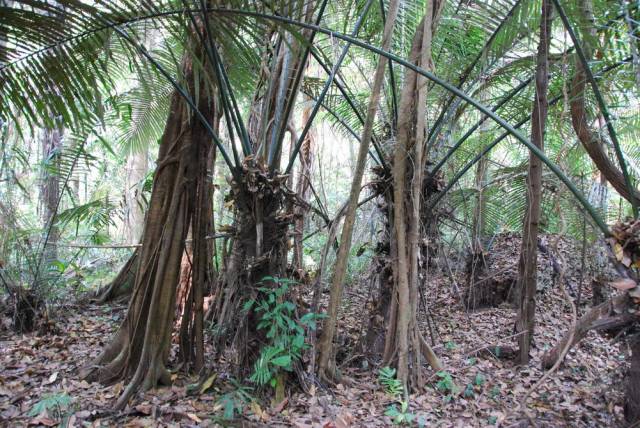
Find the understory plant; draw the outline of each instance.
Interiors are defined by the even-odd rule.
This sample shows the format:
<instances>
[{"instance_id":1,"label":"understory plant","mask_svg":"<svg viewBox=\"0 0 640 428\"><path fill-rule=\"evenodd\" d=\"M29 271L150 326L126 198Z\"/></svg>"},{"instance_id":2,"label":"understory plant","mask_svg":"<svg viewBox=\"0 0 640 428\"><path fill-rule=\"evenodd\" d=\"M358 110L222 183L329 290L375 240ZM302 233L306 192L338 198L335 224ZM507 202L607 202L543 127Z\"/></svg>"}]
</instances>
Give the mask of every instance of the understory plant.
<instances>
[{"instance_id":1,"label":"understory plant","mask_svg":"<svg viewBox=\"0 0 640 428\"><path fill-rule=\"evenodd\" d=\"M229 379L233 387L230 391L224 394L219 398L218 403L222 408L223 412L223 416L222 419L227 421L232 420L238 415L242 414L245 408L251 403L255 401L254 397L251 394L252 388L242 384L233 379Z\"/></svg>"},{"instance_id":2,"label":"understory plant","mask_svg":"<svg viewBox=\"0 0 640 428\"><path fill-rule=\"evenodd\" d=\"M396 402L388 406L385 412L385 415L390 417L395 425L411 425L416 418L415 414L409 411L409 402L408 397L403 398L405 391L402 383L396 376L396 369L387 366L380 369L378 375L378 382L384 387L385 393L393 397ZM418 425L422 426L421 420L418 420Z\"/></svg>"},{"instance_id":3,"label":"understory plant","mask_svg":"<svg viewBox=\"0 0 640 428\"><path fill-rule=\"evenodd\" d=\"M286 299L290 288L297 283L292 280L284 278L265 277L261 282L262 286L258 288L263 297L259 299L250 299L244 306L245 311L254 311L258 316L257 329L265 331L266 341L260 351L260 355L254 365L253 373L250 377L250 381L261 386L268 385L275 389L275 402L281 402L284 398L284 390L285 374L293 371L295 362L300 360L303 351L309 347L305 340L305 329L312 330L316 329L316 320L322 316L314 313L308 313L297 319L297 308L295 303Z\"/></svg>"}]
</instances>

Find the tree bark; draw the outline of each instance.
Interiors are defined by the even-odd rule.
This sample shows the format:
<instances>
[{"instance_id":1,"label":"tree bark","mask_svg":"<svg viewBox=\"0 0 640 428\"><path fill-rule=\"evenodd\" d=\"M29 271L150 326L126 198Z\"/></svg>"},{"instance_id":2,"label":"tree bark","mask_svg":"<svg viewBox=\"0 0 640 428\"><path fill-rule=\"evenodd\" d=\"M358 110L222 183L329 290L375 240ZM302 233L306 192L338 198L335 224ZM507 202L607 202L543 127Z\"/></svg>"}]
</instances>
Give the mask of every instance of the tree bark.
<instances>
[{"instance_id":1,"label":"tree bark","mask_svg":"<svg viewBox=\"0 0 640 428\"><path fill-rule=\"evenodd\" d=\"M276 286L272 278L284 278L286 274L288 231L293 219L286 188L287 177L278 173L285 131L290 127L286 107L294 102L297 95L295 80L297 70L304 65L302 59L303 46L287 35L285 39L274 42L273 49L266 52L261 80L265 82L266 89L254 97L248 121L248 131L251 136L255 156L247 156L240 167L239 177L230 179L230 193L226 199L234 205L234 222L231 228L233 236L231 248L224 263L224 272L215 292L215 299L209 315L218 327L215 338L216 352L220 353L229 347L234 351L237 375L242 376L253 364L266 340L264 332L257 329L258 318L253 311L243 311L242 306L247 300L260 298L260 287Z\"/></svg>"},{"instance_id":2,"label":"tree bark","mask_svg":"<svg viewBox=\"0 0 640 428\"><path fill-rule=\"evenodd\" d=\"M369 142L371 138L375 116L378 108L387 59L381 56L378 61L364 125L359 147L357 160L353 178L335 266L331 284L329 304L327 311L327 317L323 325L323 331L320 339L319 362L318 366L321 379L335 381L338 377L333 359L333 342L336 329L338 312L342 297L343 285L347 267L348 255L351 245L357 205L366 163ZM390 4L382 38L382 50L388 50L391 44L392 36L399 7L399 0L392 0Z\"/></svg>"},{"instance_id":3,"label":"tree bark","mask_svg":"<svg viewBox=\"0 0 640 428\"><path fill-rule=\"evenodd\" d=\"M637 333L627 339L631 351L630 366L627 375L625 390L624 415L627 423L631 426L640 423L640 338Z\"/></svg>"},{"instance_id":4,"label":"tree bark","mask_svg":"<svg viewBox=\"0 0 640 428\"><path fill-rule=\"evenodd\" d=\"M102 288L95 294L95 298L98 303L103 304L131 293L134 285L136 272L137 272L139 263L139 249L136 249L113 280L106 287Z\"/></svg>"},{"instance_id":5,"label":"tree bark","mask_svg":"<svg viewBox=\"0 0 640 428\"><path fill-rule=\"evenodd\" d=\"M311 179L313 160L313 154L315 138L315 129L311 128L307 134L301 148L299 156L300 166L296 187L296 192L299 199L307 201ZM305 220L305 215L308 209L300 204L295 204L294 209L293 253L292 268L300 273L304 270L303 253L303 236ZM303 109L302 118L304 124L308 121L311 109L310 104ZM305 96L306 101L310 101L309 97Z\"/></svg>"},{"instance_id":6,"label":"tree bark","mask_svg":"<svg viewBox=\"0 0 640 428\"><path fill-rule=\"evenodd\" d=\"M392 313L397 316L395 334L387 336L385 361L390 362L392 355L397 355L398 379L402 381L406 388L423 385L421 374L423 355L436 371L443 367L428 344L422 339L417 320L421 266L423 261L422 252L422 241L424 216L421 207L425 194L424 171L426 167L426 158L424 154L424 143L427 137L426 110L427 81L410 70L406 75L400 101L397 136L394 153L393 170L393 212L395 254L397 258L395 277L396 299L391 300ZM431 1L413 39L410 60L425 69L432 69L431 50L432 37L439 18L442 3Z\"/></svg>"},{"instance_id":7,"label":"tree bark","mask_svg":"<svg viewBox=\"0 0 640 428\"><path fill-rule=\"evenodd\" d=\"M527 364L529 360L529 353L534 331L537 282L537 246L538 232L541 213L542 161L531 153L529 160L529 168L527 180L527 195L528 207L523 224L522 247L519 262L518 288L519 292L519 311L516 323L516 332L518 333L519 355L520 364ZM551 5L549 0L543 0L540 29L540 36L537 59L535 100L533 105L531 139L533 144L544 151L544 138L548 106L548 60L552 22Z\"/></svg>"},{"instance_id":8,"label":"tree bark","mask_svg":"<svg viewBox=\"0 0 640 428\"><path fill-rule=\"evenodd\" d=\"M232 347L238 375L242 375L245 369L252 366L253 359L259 354L259 347L264 340L263 333L256 329L257 319L254 313L241 310L242 305L249 299L257 299L260 292L257 288L273 286L273 282L265 277L283 278L286 272L287 252L287 230L291 223L291 215L284 212L286 195L285 186L286 176L281 175L273 176L264 164L245 168L240 182L235 181L231 182L231 194L229 199L233 201L235 207L232 246L225 269L223 278L217 286L215 294L216 298L212 312L213 320L219 328L215 338L217 352L222 352L228 345Z\"/></svg>"},{"instance_id":9,"label":"tree bark","mask_svg":"<svg viewBox=\"0 0 640 428\"><path fill-rule=\"evenodd\" d=\"M123 408L132 394L140 388L147 389L160 384L170 384L170 377L166 367L168 360L175 312L176 292L187 233L193 223L198 184L207 178L201 176L203 164L206 172L208 153L212 145L201 122L195 118L185 101L174 91L169 115L160 145L157 165L154 177L154 184L143 234L139 265L132 297L123 323L98 358L83 370L85 377L105 383L112 383L122 379L130 379L129 384L114 406L118 409ZM212 121L216 117L212 94L202 89L202 84L198 107L204 116ZM187 81L194 85L190 61L184 60L183 65Z\"/></svg>"}]
</instances>

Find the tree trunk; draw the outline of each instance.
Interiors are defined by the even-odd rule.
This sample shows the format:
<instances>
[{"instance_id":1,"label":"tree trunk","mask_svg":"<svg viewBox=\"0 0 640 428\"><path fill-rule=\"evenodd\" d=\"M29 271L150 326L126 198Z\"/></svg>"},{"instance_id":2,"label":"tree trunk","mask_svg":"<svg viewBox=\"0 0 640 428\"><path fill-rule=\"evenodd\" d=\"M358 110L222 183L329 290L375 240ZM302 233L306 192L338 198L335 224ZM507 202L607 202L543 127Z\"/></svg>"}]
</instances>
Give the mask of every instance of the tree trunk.
<instances>
[{"instance_id":1,"label":"tree trunk","mask_svg":"<svg viewBox=\"0 0 640 428\"><path fill-rule=\"evenodd\" d=\"M319 361L318 368L321 379L332 381L337 380L339 376L335 369L333 340L335 335L339 305L342 298L343 284L345 276L355 220L357 204L365 168L369 142L372 135L374 120L378 107L387 60L386 58L381 56L378 61L364 125L359 147L357 160L353 178L335 266L331 284L329 305L327 311L327 317L324 323L319 345ZM382 44L382 50L388 50L391 44L392 35L399 7L399 0L392 0L390 4L387 18L384 28Z\"/></svg>"},{"instance_id":2,"label":"tree trunk","mask_svg":"<svg viewBox=\"0 0 640 428\"><path fill-rule=\"evenodd\" d=\"M434 369L441 370L441 364L428 344L423 340L419 329L417 315L420 279L424 262L422 236L426 231L422 224L429 224L421 207L425 192L424 171L426 167L426 157L424 153L424 142L427 136L426 120L426 101L427 89L426 80L418 77L417 72L407 71L400 101L397 137L394 154L393 169L393 231L396 257L395 290L391 303L391 314L397 316L395 333L389 329L386 340L384 361L389 363L394 355L397 356L398 378L407 388L422 386L422 357L425 357ZM429 2L425 15L414 36L410 57L411 61L426 69L432 69L431 50L432 35L437 24L442 4L441 2Z\"/></svg>"},{"instance_id":3,"label":"tree trunk","mask_svg":"<svg viewBox=\"0 0 640 428\"><path fill-rule=\"evenodd\" d=\"M40 192L41 216L44 227L45 233L49 232L47 244L43 251L43 260L45 268L52 262L58 259L57 246L59 235L58 227L55 224L54 216L56 215L58 197L60 192L59 167L59 158L62 147L62 129L44 129L42 135L42 155L44 171L43 170Z\"/></svg>"},{"instance_id":4,"label":"tree trunk","mask_svg":"<svg viewBox=\"0 0 640 428\"><path fill-rule=\"evenodd\" d=\"M524 218L523 227L522 247L519 262L518 288L519 292L519 312L516 324L516 330L518 334L519 354L519 362L526 365L529 361L529 353L534 331L537 282L537 243L541 209L542 165L541 160L531 153L529 160L529 168L527 182L527 194L528 208ZM543 0L540 29L540 38L537 58L535 99L533 107L531 139L533 144L544 151L544 137L548 107L547 95L548 91L548 59L552 17L550 0Z\"/></svg>"},{"instance_id":5,"label":"tree trunk","mask_svg":"<svg viewBox=\"0 0 640 428\"><path fill-rule=\"evenodd\" d=\"M146 149L140 152L130 154L127 159L126 170L125 206L124 233L127 242L139 242L144 226L144 201L142 197L142 190L148 167L148 158Z\"/></svg>"},{"instance_id":6,"label":"tree trunk","mask_svg":"<svg viewBox=\"0 0 640 428\"><path fill-rule=\"evenodd\" d=\"M625 389L624 415L626 421L630 426L637 425L640 421L640 338L638 332L627 339L631 353L630 365L627 377Z\"/></svg>"},{"instance_id":7,"label":"tree trunk","mask_svg":"<svg viewBox=\"0 0 640 428\"><path fill-rule=\"evenodd\" d=\"M207 161L197 163L199 170L197 174L195 204L191 228L192 232L192 240L189 248L190 252L185 251L185 255L190 256L190 274L180 323L179 340L179 359L187 371L191 368L198 373L204 366L204 295L211 290L214 280L213 258L214 254L214 241L206 239L209 235L214 233L213 212L213 199L214 187L209 177L213 176L215 162L216 148L200 145L199 158ZM200 128L201 135L197 138L206 141L207 136L204 129ZM214 129L218 129L219 123L219 116L214 116Z\"/></svg>"},{"instance_id":8,"label":"tree trunk","mask_svg":"<svg viewBox=\"0 0 640 428\"><path fill-rule=\"evenodd\" d=\"M212 145L201 122L195 118L185 101L174 91L169 115L160 145L153 189L146 219L140 252L140 260L133 293L124 321L110 342L95 361L85 368L84 376L105 383L112 383L122 379L130 379L129 384L115 405L117 409L123 408L132 394L139 388L148 389L157 385L170 383L170 377L166 367L168 361L175 310L176 292L187 233L193 221L198 184L208 179L201 174L206 168L208 153ZM216 116L211 94L203 92L204 85L200 85L199 109L205 117L212 121ZM190 62L185 61L183 65L187 79L193 86L193 75Z\"/></svg>"},{"instance_id":9,"label":"tree trunk","mask_svg":"<svg viewBox=\"0 0 640 428\"><path fill-rule=\"evenodd\" d=\"M286 176L280 175L273 176L264 166L255 166L249 167L245 165L241 182L232 181L230 199L234 204L233 242L222 281L218 285L215 293L216 299L215 306L212 311L214 321L218 327L215 339L217 344L216 351L221 352L227 345L232 347L237 370L240 375L245 368L250 367L259 353L262 337L256 328L257 320L254 313L241 310L242 306L247 300L259 298L259 287L274 285L264 277L283 278L286 272L287 252L287 230L291 222L291 215L284 213L286 192L285 187Z\"/></svg>"},{"instance_id":10,"label":"tree trunk","mask_svg":"<svg viewBox=\"0 0 640 428\"><path fill-rule=\"evenodd\" d=\"M248 131L255 154L245 158L239 168L239 177L229 180L230 192L226 200L233 204L234 214L231 248L224 262L224 272L215 292L215 299L208 315L217 325L215 338L216 352L220 353L230 346L238 376L246 375L246 369L252 367L266 339L264 332L257 329L258 319L254 311L245 311L241 308L249 299L260 299L260 288L275 285L273 281L265 278L285 278L288 244L288 230L293 220L293 216L286 186L288 177L278 173L285 131L289 128L289 108L297 97L296 76L300 67L304 67L303 56L304 46L290 35L277 36L270 34L268 40L272 42L272 49L266 50L262 70L260 87L264 87L253 99L248 120ZM309 9L304 19L309 20L313 10Z\"/></svg>"},{"instance_id":11,"label":"tree trunk","mask_svg":"<svg viewBox=\"0 0 640 428\"><path fill-rule=\"evenodd\" d=\"M125 296L131 294L135 281L135 277L139 264L139 249L136 249L113 280L107 286L102 288L95 293L95 298L98 303L103 304Z\"/></svg>"},{"instance_id":12,"label":"tree trunk","mask_svg":"<svg viewBox=\"0 0 640 428\"><path fill-rule=\"evenodd\" d=\"M464 301L465 308L469 310L478 307L479 298L482 294L478 286L479 280L483 275L487 268L487 259L484 246L484 238L486 234L485 225L485 219L486 201L484 195L484 187L486 180L488 165L488 155L481 157L476 166L475 176L474 180L476 195L472 221L472 232L471 253L467 262L467 288Z\"/></svg>"},{"instance_id":13,"label":"tree trunk","mask_svg":"<svg viewBox=\"0 0 640 428\"><path fill-rule=\"evenodd\" d=\"M296 187L296 192L299 199L303 201L307 201L311 179L313 160L313 154L315 138L315 131L312 127L307 134L304 141L299 154L300 166ZM294 222L293 239L294 237L292 267L294 271L299 271L301 275L304 269L303 256L303 236L305 220L305 215L308 209L300 204L296 204L294 208ZM308 121L311 109L311 105L307 104L302 113L302 122L305 123ZM309 97L305 96L306 102L310 101Z\"/></svg>"}]
</instances>

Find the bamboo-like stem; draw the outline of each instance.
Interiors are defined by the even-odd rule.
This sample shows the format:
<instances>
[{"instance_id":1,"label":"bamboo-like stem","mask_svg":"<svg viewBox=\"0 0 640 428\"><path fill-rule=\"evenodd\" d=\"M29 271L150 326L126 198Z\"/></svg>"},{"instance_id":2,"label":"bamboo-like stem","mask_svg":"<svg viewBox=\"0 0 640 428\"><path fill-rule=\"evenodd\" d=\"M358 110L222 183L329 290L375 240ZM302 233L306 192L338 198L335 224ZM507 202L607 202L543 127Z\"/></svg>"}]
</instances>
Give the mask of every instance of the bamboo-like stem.
<instances>
[{"instance_id":1,"label":"bamboo-like stem","mask_svg":"<svg viewBox=\"0 0 640 428\"><path fill-rule=\"evenodd\" d=\"M506 121L460 89L418 66L414 65L400 57L385 50L339 32L286 17L263 13L243 10L219 8L210 8L206 10L222 15L234 15L251 17L270 20L284 24L314 30L338 39L346 41L384 57L414 71L430 80L437 85L452 93L488 116L543 161L548 168L562 181L585 209L598 227L607 236L611 235L609 229L598 213L566 175L560 170L558 166L541 152L538 148ZM146 57L172 84L185 99L191 107L195 107L192 100L167 72L151 56L146 50L134 41L117 26L123 23L111 23L107 22L108 28L113 28ZM236 177L237 173L217 136L205 119L205 126L219 148L227 164ZM131 21L138 21L155 17L167 16L185 12L185 7L172 10L150 14L145 17L139 17ZM202 114L195 108L194 110L199 119L203 120Z\"/></svg>"},{"instance_id":2,"label":"bamboo-like stem","mask_svg":"<svg viewBox=\"0 0 640 428\"><path fill-rule=\"evenodd\" d=\"M289 162L285 170L285 174L289 174L293 166L293 164L297 156L319 110L323 102L325 97L333 83L335 76L339 69L349 50L351 43L347 43L344 47L337 61L334 65L326 81L322 90L317 98L307 121L297 141L290 157ZM362 13L358 19L352 31L352 36L356 37L370 9L373 0L368 0Z\"/></svg>"},{"instance_id":3,"label":"bamboo-like stem","mask_svg":"<svg viewBox=\"0 0 640 428\"><path fill-rule=\"evenodd\" d=\"M116 25L112 27L121 37L129 43L144 57L169 81L179 94L187 103L192 111L197 116L220 151L225 162L234 176L238 179L236 168L228 155L216 133L186 91L182 86L178 84L176 80L170 76L166 69L155 60L144 47L131 38L128 34Z\"/></svg>"}]
</instances>

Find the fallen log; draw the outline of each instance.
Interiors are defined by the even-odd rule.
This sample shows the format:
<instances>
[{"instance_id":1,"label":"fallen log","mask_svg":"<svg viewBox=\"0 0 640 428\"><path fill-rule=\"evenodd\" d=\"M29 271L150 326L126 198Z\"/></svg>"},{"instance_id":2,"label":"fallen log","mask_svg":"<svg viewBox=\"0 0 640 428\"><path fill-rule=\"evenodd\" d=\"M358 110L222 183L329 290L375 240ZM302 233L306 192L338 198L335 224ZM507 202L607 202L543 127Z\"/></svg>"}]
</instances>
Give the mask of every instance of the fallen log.
<instances>
[{"instance_id":1,"label":"fallen log","mask_svg":"<svg viewBox=\"0 0 640 428\"><path fill-rule=\"evenodd\" d=\"M611 332L615 331L630 325L640 320L638 313L636 313L637 307L630 296L626 293L615 296L610 300L593 308L580 318L573 328L573 335L568 331L556 346L547 352L542 359L542 368L546 370L552 367L560 357L562 351L571 339L570 349L577 344L592 330Z\"/></svg>"}]
</instances>

